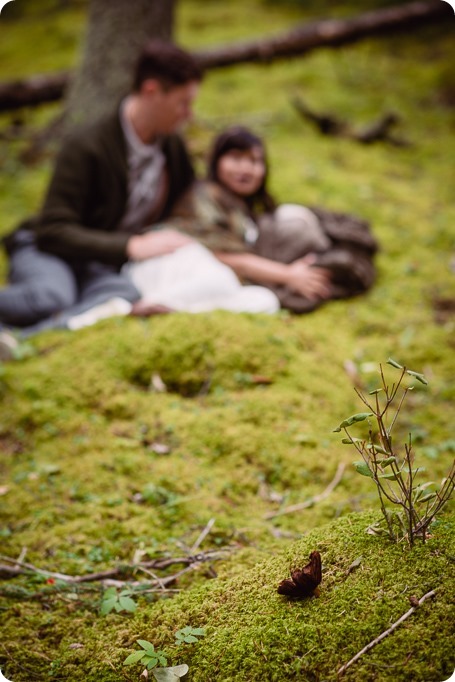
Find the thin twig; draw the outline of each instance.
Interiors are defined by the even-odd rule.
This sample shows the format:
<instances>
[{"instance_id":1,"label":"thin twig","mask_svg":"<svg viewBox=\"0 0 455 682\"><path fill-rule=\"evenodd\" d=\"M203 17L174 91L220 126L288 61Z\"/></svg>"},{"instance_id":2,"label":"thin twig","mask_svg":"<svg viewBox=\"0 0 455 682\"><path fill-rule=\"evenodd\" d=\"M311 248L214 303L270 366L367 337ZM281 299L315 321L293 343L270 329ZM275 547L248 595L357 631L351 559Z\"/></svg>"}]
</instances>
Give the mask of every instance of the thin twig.
<instances>
[{"instance_id":1,"label":"thin twig","mask_svg":"<svg viewBox=\"0 0 455 682\"><path fill-rule=\"evenodd\" d=\"M309 508L327 498L332 492L341 480L345 469L345 463L340 463L333 479L323 492L312 497L304 502L286 507L275 512L270 512L263 516L268 520L280 516Z\"/></svg>"},{"instance_id":2,"label":"thin twig","mask_svg":"<svg viewBox=\"0 0 455 682\"><path fill-rule=\"evenodd\" d=\"M125 584L125 581L115 579L130 575L140 569L164 569L172 565L181 564L188 566L218 559L223 553L232 551L232 548L220 548L220 549L197 553L190 556L161 559L130 565L122 565L116 568L101 572L75 576L41 569L31 564L16 560L0 554L0 560L6 562L12 566L0 564L0 578L11 578L30 572L54 579L75 584L90 582L101 582L106 585L119 586Z\"/></svg>"},{"instance_id":3,"label":"thin twig","mask_svg":"<svg viewBox=\"0 0 455 682\"><path fill-rule=\"evenodd\" d=\"M194 554L201 544L205 538L210 532L215 522L215 518L211 518L190 549L190 554Z\"/></svg>"},{"instance_id":4,"label":"thin twig","mask_svg":"<svg viewBox=\"0 0 455 682\"><path fill-rule=\"evenodd\" d=\"M342 675L346 670L349 667L361 657L365 653L371 649L377 644L390 634L403 622L411 615L415 612L418 607L422 605L425 600L435 596L435 590L432 590L426 594L418 601L418 605L412 607L404 614L389 628L376 638L369 643L350 660L340 668L337 672L338 675Z\"/></svg>"},{"instance_id":5,"label":"thin twig","mask_svg":"<svg viewBox=\"0 0 455 682\"><path fill-rule=\"evenodd\" d=\"M152 571L143 567L139 567L139 570L152 577L157 583L160 589L161 590L165 592L166 588L162 580Z\"/></svg>"}]
</instances>

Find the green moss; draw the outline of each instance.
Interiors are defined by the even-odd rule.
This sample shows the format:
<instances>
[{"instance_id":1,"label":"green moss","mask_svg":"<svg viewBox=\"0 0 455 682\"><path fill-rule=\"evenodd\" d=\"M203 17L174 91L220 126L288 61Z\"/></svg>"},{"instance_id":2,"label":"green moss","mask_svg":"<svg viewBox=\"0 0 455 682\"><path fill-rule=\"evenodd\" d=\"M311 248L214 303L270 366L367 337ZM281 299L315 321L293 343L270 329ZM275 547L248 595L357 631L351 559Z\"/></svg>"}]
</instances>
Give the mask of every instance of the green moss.
<instances>
[{"instance_id":1,"label":"green moss","mask_svg":"<svg viewBox=\"0 0 455 682\"><path fill-rule=\"evenodd\" d=\"M222 69L207 74L188 135L201 165L214 131L236 121L249 125L266 137L271 163L271 184L277 198L357 213L369 219L380 244L377 284L365 297L331 303L308 316L176 315L145 320L109 320L75 334L54 331L33 339L31 357L0 367L0 468L2 493L2 553L16 558L26 546L28 561L49 570L80 574L131 562L138 551L145 558L180 554L194 543L211 517L216 521L201 550L234 546L236 551L212 563L220 578L211 581L205 565L180 579L181 595L157 602L142 595L136 615L98 616L100 588L76 588L71 596L27 575L2 585L0 668L11 679L133 680L139 671L121 665L139 637L165 647L173 664L188 662L192 680L332 680L341 664L407 610L409 595L437 588L437 600L425 603L406 623L348 671L345 679L439 681L453 670L448 615L449 568L453 550L448 519L435 526L432 540L409 551L363 533L378 502L371 482L357 475L350 462L357 457L331 430L360 406L345 368L355 366L357 381L370 391L378 385L378 364L391 356L428 377L429 387L415 387L403 411L396 438L406 440L410 430L427 480L442 479L453 457L452 399L454 366L453 315L437 310L437 299L453 300L455 289L450 258L454 218L450 182L454 149L450 99L453 41L444 27L427 27L412 34L362 42L336 50L318 50L300 59ZM363 8L353 0L333 8L327 3L264 3L260 0L203 3L180 0L176 35L183 44L199 48L286 28L302 18L350 14ZM85 20L80 2L47 14L45 23L31 0L20 19L5 22L1 51L4 77L69 67ZM0 139L2 235L39 206L53 164L50 157L28 168L18 158L27 141ZM321 137L293 110L289 100L297 93L318 111L328 111L358 127L393 109L402 117L396 132L412 143L403 149L383 144L363 147L347 140ZM323 555L324 575L321 598L291 604L276 594L276 584L317 547ZM341 482L327 499L300 512L266 520L265 515L284 506L306 501L326 488L341 461L347 465ZM188 624L208 629L201 644L176 649L173 632ZM23 113L26 132L46 124L59 110L57 105ZM165 393L156 392L151 381L155 374L168 386ZM0 256L0 277L6 280L6 257ZM349 565L362 555L360 567L348 574Z\"/></svg>"},{"instance_id":2,"label":"green moss","mask_svg":"<svg viewBox=\"0 0 455 682\"><path fill-rule=\"evenodd\" d=\"M274 556L238 573L235 577L220 578L172 599L141 606L132 618L113 615L98 619L89 611L77 610L77 601L54 609L52 617L33 606L16 605L5 613L5 628L17 634L12 658L5 671L18 680L25 680L22 664L31 667L39 678L50 668L47 652L54 651L54 660L59 662L57 679L123 679L121 664L126 654L135 649L135 639L143 638L166 650L170 662L175 665L185 661L190 667L189 680L262 680L267 669L267 680L286 680L301 676L311 680L337 680L336 671L366 644L380 634L410 608L409 596L420 596L433 589L437 598L428 601L391 635L349 669L345 679L415 680L446 679L453 667L454 659L451 646L450 593L453 588L453 524L447 519L439 523L426 545L419 544L412 550L385 542L366 534L364 530L374 515L349 515L330 526L321 527ZM309 553L317 548L323 557L323 577L320 597L294 601L277 594L276 587L292 568L306 563ZM205 628L206 636L194 645L174 646L174 632L187 625ZM23 627L24 619L40 633L38 645L29 656L30 630ZM81 646L77 650L68 647L76 642Z\"/></svg>"}]
</instances>

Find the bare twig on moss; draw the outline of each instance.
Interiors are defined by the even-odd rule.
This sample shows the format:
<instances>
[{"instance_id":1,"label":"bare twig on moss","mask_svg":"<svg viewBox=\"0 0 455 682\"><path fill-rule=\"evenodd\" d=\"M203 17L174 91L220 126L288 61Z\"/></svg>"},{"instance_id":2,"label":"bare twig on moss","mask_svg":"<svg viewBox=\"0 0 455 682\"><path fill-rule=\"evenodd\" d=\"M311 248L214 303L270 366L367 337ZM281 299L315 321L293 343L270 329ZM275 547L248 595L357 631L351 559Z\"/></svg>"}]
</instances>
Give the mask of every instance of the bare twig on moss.
<instances>
[{"instance_id":1,"label":"bare twig on moss","mask_svg":"<svg viewBox=\"0 0 455 682\"><path fill-rule=\"evenodd\" d=\"M174 565L182 564L190 568L201 563L217 559L227 551L232 551L232 548L223 548L195 554L189 556L160 559L129 565L122 565L106 571L82 575L70 575L41 569L31 564L0 555L0 560L7 564L0 564L0 578L7 579L29 573L39 574L46 578L76 584L90 582L101 582L105 585L116 586L124 585L127 581L115 579L133 575L137 570L148 569L156 569L161 570ZM172 576L159 579L164 585L168 583Z\"/></svg>"},{"instance_id":2,"label":"bare twig on moss","mask_svg":"<svg viewBox=\"0 0 455 682\"><path fill-rule=\"evenodd\" d=\"M199 547L205 538L210 532L215 522L215 518L211 518L190 549L190 553L193 554Z\"/></svg>"},{"instance_id":3,"label":"bare twig on moss","mask_svg":"<svg viewBox=\"0 0 455 682\"><path fill-rule=\"evenodd\" d=\"M332 480L322 493L316 495L304 502L289 506L275 512L269 512L263 517L268 520L280 516L309 508L320 502L329 496L341 480L345 469L345 463L340 463L333 479Z\"/></svg>"},{"instance_id":4,"label":"bare twig on moss","mask_svg":"<svg viewBox=\"0 0 455 682\"><path fill-rule=\"evenodd\" d=\"M404 614L389 628L369 643L350 660L340 668L337 672L338 675L342 675L345 671L365 653L371 649L390 634L411 615L415 612L417 608L423 604L426 599L435 597L435 590L431 590L418 600L416 600L414 605Z\"/></svg>"}]
</instances>

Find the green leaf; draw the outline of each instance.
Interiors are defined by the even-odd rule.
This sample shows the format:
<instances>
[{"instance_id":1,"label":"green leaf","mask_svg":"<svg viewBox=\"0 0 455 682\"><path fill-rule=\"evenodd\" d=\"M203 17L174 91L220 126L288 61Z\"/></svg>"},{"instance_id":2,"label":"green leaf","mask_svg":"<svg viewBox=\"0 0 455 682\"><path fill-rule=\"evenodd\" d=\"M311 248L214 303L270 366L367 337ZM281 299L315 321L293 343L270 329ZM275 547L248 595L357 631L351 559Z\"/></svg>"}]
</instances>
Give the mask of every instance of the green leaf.
<instances>
[{"instance_id":1,"label":"green leaf","mask_svg":"<svg viewBox=\"0 0 455 682\"><path fill-rule=\"evenodd\" d=\"M112 611L117 603L117 598L116 596L108 599L103 599L103 600L100 607L100 614L102 615L106 615Z\"/></svg>"},{"instance_id":2,"label":"green leaf","mask_svg":"<svg viewBox=\"0 0 455 682\"><path fill-rule=\"evenodd\" d=\"M384 391L383 390L382 388L381 388L377 388L379 389L375 389L369 392L369 395L373 395L377 394Z\"/></svg>"},{"instance_id":3,"label":"green leaf","mask_svg":"<svg viewBox=\"0 0 455 682\"><path fill-rule=\"evenodd\" d=\"M416 500L417 503L420 504L427 502L432 499L436 497L436 492L430 492L421 497Z\"/></svg>"},{"instance_id":4,"label":"green leaf","mask_svg":"<svg viewBox=\"0 0 455 682\"><path fill-rule=\"evenodd\" d=\"M144 651L136 651L128 656L124 661L123 664L126 665L130 665L139 661L146 655Z\"/></svg>"},{"instance_id":5,"label":"green leaf","mask_svg":"<svg viewBox=\"0 0 455 682\"><path fill-rule=\"evenodd\" d=\"M185 675L186 675L189 669L188 665L184 664L180 665L166 668L159 668L153 671L153 674L157 682L175 682Z\"/></svg>"},{"instance_id":6,"label":"green leaf","mask_svg":"<svg viewBox=\"0 0 455 682\"><path fill-rule=\"evenodd\" d=\"M403 369L403 366L389 357L387 361L387 365L388 364L395 368L399 369Z\"/></svg>"},{"instance_id":7,"label":"green leaf","mask_svg":"<svg viewBox=\"0 0 455 682\"><path fill-rule=\"evenodd\" d=\"M138 638L137 642L142 648L146 650L149 655L155 653L155 649L153 644L145 640L139 639Z\"/></svg>"},{"instance_id":8,"label":"green leaf","mask_svg":"<svg viewBox=\"0 0 455 682\"><path fill-rule=\"evenodd\" d=\"M146 667L150 670L155 667L156 667L158 663L158 659L156 658L152 658L148 663Z\"/></svg>"},{"instance_id":9,"label":"green leaf","mask_svg":"<svg viewBox=\"0 0 455 682\"><path fill-rule=\"evenodd\" d=\"M370 469L366 463L362 460L363 461L358 461L353 463L355 468L358 473L364 476L371 477L372 479L373 475Z\"/></svg>"},{"instance_id":10,"label":"green leaf","mask_svg":"<svg viewBox=\"0 0 455 682\"><path fill-rule=\"evenodd\" d=\"M117 591L115 587L110 587L105 590L103 594L103 600L108 599L112 597L117 597Z\"/></svg>"},{"instance_id":11,"label":"green leaf","mask_svg":"<svg viewBox=\"0 0 455 682\"><path fill-rule=\"evenodd\" d=\"M193 643L198 641L196 636L190 635L186 635L184 638L184 642L189 643Z\"/></svg>"},{"instance_id":12,"label":"green leaf","mask_svg":"<svg viewBox=\"0 0 455 682\"><path fill-rule=\"evenodd\" d=\"M387 455L391 454L379 445L374 443L370 443L367 445L367 449L372 450L373 450L377 453Z\"/></svg>"},{"instance_id":13,"label":"green leaf","mask_svg":"<svg viewBox=\"0 0 455 682\"><path fill-rule=\"evenodd\" d=\"M339 432L343 428L345 428L357 422L363 421L374 414L371 412L366 412L364 413L358 413L342 421L338 427L333 430L335 432Z\"/></svg>"},{"instance_id":14,"label":"green leaf","mask_svg":"<svg viewBox=\"0 0 455 682\"><path fill-rule=\"evenodd\" d=\"M386 467L392 464L393 463L397 463L396 457L395 456L391 456L387 458L378 462L381 466L382 467Z\"/></svg>"},{"instance_id":15,"label":"green leaf","mask_svg":"<svg viewBox=\"0 0 455 682\"><path fill-rule=\"evenodd\" d=\"M125 596L120 596L119 599L119 604L122 610L125 610L129 612L133 612L137 609L137 605L134 601L134 600L129 597Z\"/></svg>"},{"instance_id":16,"label":"green leaf","mask_svg":"<svg viewBox=\"0 0 455 682\"><path fill-rule=\"evenodd\" d=\"M428 385L428 381L422 373L418 373L410 370L406 370L406 373L411 376L414 377L420 382L425 385Z\"/></svg>"},{"instance_id":17,"label":"green leaf","mask_svg":"<svg viewBox=\"0 0 455 682\"><path fill-rule=\"evenodd\" d=\"M193 628L192 630L192 634L196 636L201 636L199 637L205 636L205 629L203 628Z\"/></svg>"},{"instance_id":18,"label":"green leaf","mask_svg":"<svg viewBox=\"0 0 455 682\"><path fill-rule=\"evenodd\" d=\"M362 439L358 438L343 438L341 442L344 444L351 444L359 442L364 442Z\"/></svg>"},{"instance_id":19,"label":"green leaf","mask_svg":"<svg viewBox=\"0 0 455 682\"><path fill-rule=\"evenodd\" d=\"M383 474L382 474L377 477L381 479L392 480L396 480L401 479L401 472L389 472L391 473Z\"/></svg>"},{"instance_id":20,"label":"green leaf","mask_svg":"<svg viewBox=\"0 0 455 682\"><path fill-rule=\"evenodd\" d=\"M423 494L426 489L432 485L434 485L434 481L427 481L429 482L418 484L420 485L415 486L414 491L416 495L416 499Z\"/></svg>"}]
</instances>

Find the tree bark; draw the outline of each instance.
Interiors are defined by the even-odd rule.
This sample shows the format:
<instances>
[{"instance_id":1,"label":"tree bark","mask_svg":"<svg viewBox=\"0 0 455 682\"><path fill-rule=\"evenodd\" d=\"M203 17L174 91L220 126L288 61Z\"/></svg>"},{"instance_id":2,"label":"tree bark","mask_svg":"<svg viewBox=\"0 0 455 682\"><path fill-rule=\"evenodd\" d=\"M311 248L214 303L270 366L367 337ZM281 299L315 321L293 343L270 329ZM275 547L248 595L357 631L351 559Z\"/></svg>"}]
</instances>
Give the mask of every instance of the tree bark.
<instances>
[{"instance_id":1,"label":"tree bark","mask_svg":"<svg viewBox=\"0 0 455 682\"><path fill-rule=\"evenodd\" d=\"M131 66L139 48L145 38L154 35L167 38L166 31L156 34L157 27L166 27L173 20L158 13L170 11L174 0L143 0L122 4L122 0L114 0L103 8L110 7L106 14L115 18L106 30L101 29L104 22L109 23L107 17L98 18L94 10L101 11L102 0L92 0L92 13L89 20L89 34L84 61L69 95L71 113L76 117L79 110L84 116L87 110L112 110L112 100L128 89ZM302 55L321 47L335 47L354 42L360 39L435 21L453 20L453 11L447 3L440 0L425 0L369 12L350 19L338 20L324 20L300 26L291 31L272 38L247 42L194 53L205 69L219 68L246 62L269 62L275 59ZM17 82L0 84L0 112L56 100L62 97L69 80L69 74L59 74L50 77L40 76ZM150 28L143 35L145 22L140 14L133 21L130 7L135 4L158 14L149 17ZM104 47L110 41L116 45L116 50L107 51ZM130 23L140 24L140 29L130 29ZM134 38L134 42L127 37L131 34ZM90 48L91 42L96 43L94 48Z\"/></svg>"},{"instance_id":2,"label":"tree bark","mask_svg":"<svg viewBox=\"0 0 455 682\"><path fill-rule=\"evenodd\" d=\"M172 36L174 0L91 0L89 8L88 28L82 54L82 61L71 83L67 96L65 112L69 127L82 121L92 120L114 109L120 100L130 89L133 66L144 43L151 38L168 39Z\"/></svg>"}]
</instances>

